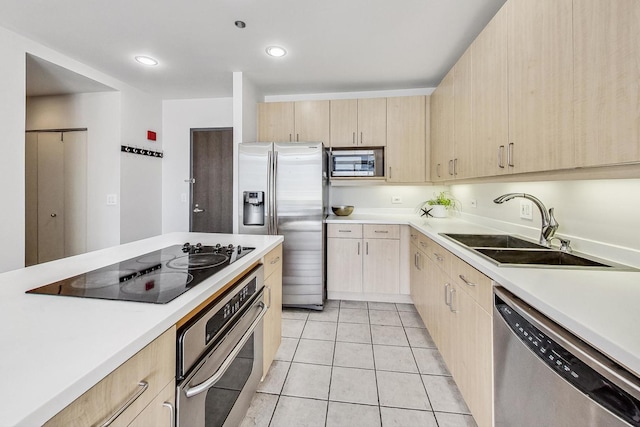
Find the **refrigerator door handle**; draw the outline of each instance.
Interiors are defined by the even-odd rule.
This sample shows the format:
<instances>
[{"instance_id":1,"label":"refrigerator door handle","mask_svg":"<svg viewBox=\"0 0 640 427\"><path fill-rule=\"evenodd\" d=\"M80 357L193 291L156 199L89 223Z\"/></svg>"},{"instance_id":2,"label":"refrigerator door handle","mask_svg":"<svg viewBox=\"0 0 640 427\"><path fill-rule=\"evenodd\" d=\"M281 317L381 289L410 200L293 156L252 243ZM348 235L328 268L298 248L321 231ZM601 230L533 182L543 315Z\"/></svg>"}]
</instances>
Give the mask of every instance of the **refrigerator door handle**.
<instances>
[{"instance_id":1,"label":"refrigerator door handle","mask_svg":"<svg viewBox=\"0 0 640 427\"><path fill-rule=\"evenodd\" d=\"M272 189L273 198L272 196L273 204L272 209L273 225L273 234L278 234L278 227L277 204L277 183L278 161L278 151L274 151L273 164L273 181L272 185L273 191Z\"/></svg>"}]
</instances>

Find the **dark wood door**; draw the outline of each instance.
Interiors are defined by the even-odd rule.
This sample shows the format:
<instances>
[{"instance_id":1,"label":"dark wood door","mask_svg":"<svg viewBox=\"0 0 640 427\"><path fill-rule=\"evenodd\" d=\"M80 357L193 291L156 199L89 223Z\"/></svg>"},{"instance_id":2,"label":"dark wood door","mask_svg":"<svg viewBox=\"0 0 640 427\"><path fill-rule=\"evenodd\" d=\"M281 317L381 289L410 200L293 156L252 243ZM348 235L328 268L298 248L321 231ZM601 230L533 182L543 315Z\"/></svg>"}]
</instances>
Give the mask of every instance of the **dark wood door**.
<instances>
[{"instance_id":1,"label":"dark wood door","mask_svg":"<svg viewBox=\"0 0 640 427\"><path fill-rule=\"evenodd\" d=\"M190 232L200 232L233 233L233 132L232 128L220 128L216 129L191 129L191 176L196 181L192 184L191 193L191 209Z\"/></svg>"}]
</instances>

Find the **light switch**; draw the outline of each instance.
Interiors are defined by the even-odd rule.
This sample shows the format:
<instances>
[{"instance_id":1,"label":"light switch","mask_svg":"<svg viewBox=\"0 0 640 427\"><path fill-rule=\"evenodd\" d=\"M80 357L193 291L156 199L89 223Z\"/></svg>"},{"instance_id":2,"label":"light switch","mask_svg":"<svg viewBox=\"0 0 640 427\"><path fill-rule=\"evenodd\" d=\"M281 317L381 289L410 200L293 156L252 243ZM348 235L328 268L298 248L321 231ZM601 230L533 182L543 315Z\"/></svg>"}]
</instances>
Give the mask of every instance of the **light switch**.
<instances>
[{"instance_id":1,"label":"light switch","mask_svg":"<svg viewBox=\"0 0 640 427\"><path fill-rule=\"evenodd\" d=\"M531 220L533 219L532 210L532 202L528 200L524 199L520 199L520 218L525 219Z\"/></svg>"},{"instance_id":2,"label":"light switch","mask_svg":"<svg viewBox=\"0 0 640 427\"><path fill-rule=\"evenodd\" d=\"M108 194L107 196L107 200L106 204L109 205L117 205L117 194Z\"/></svg>"},{"instance_id":3,"label":"light switch","mask_svg":"<svg viewBox=\"0 0 640 427\"><path fill-rule=\"evenodd\" d=\"M392 196L391 204L400 204L402 203L402 199L401 196Z\"/></svg>"},{"instance_id":4,"label":"light switch","mask_svg":"<svg viewBox=\"0 0 640 427\"><path fill-rule=\"evenodd\" d=\"M188 202L188 195L185 193L181 193L181 202L186 203Z\"/></svg>"}]
</instances>

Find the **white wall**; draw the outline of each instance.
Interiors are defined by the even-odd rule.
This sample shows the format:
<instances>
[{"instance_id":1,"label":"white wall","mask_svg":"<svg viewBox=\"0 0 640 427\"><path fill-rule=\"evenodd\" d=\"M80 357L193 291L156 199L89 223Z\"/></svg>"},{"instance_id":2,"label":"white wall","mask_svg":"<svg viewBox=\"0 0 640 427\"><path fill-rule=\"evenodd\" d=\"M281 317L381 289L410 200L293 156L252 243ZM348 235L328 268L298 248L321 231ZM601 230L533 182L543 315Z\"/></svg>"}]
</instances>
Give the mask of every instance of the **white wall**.
<instances>
[{"instance_id":1,"label":"white wall","mask_svg":"<svg viewBox=\"0 0 640 427\"><path fill-rule=\"evenodd\" d=\"M446 187L429 185L419 186L383 185L360 185L356 186L330 186L330 206L341 205L351 205L355 206L354 213L358 213L359 210L382 209L401 209L412 212L420 205L427 200L432 198L438 192L446 190ZM398 204L392 203L392 197L400 197L402 202Z\"/></svg>"},{"instance_id":2,"label":"white wall","mask_svg":"<svg viewBox=\"0 0 640 427\"><path fill-rule=\"evenodd\" d=\"M606 258L626 257L625 262L640 266L640 223L639 219L640 205L640 179L619 179L615 180L594 180L514 183L496 183L455 185L451 186L451 192L461 202L463 214L474 220L478 219L506 230L525 234L531 237L539 237L540 223L540 215L534 205L533 220L519 219L519 198L499 205L492 202L494 198L509 192L520 192L529 193L537 197L549 208L554 207L556 219L560 225L557 234L571 239L574 249ZM599 249L593 242L608 244L607 248ZM470 208L471 200L477 200L477 208Z\"/></svg>"},{"instance_id":3,"label":"white wall","mask_svg":"<svg viewBox=\"0 0 640 427\"><path fill-rule=\"evenodd\" d=\"M217 98L213 99L170 100L163 101L162 120L163 145L164 157L162 161L162 232L189 231L189 208L188 201L190 190L190 184L184 182L190 177L190 128L220 128L233 126L233 98Z\"/></svg>"},{"instance_id":4,"label":"white wall","mask_svg":"<svg viewBox=\"0 0 640 427\"><path fill-rule=\"evenodd\" d=\"M121 93L120 106L120 134L100 148L107 154L98 171L89 171L104 177L120 176L120 162L111 163L110 159L114 152L119 152L121 141L131 141L137 138L133 133L139 122L146 127L146 121L140 119L150 112L136 110L140 104L134 101L142 99L145 105L160 104L160 100L138 91L118 80L47 47L0 27L0 56L3 62L0 71L0 131L4 137L0 140L0 181L3 185L3 198L0 213L0 234L3 244L0 250L0 272L6 271L24 266L25 202L24 174L25 138L25 117L26 53L34 55L113 88ZM95 242L96 246L103 247L120 240L120 226L119 219L114 222L105 224L105 230L101 237L109 241ZM144 222L132 225L145 227ZM157 107L152 114L159 114ZM155 181L160 185L159 175ZM114 194L119 192L116 184ZM109 184L114 183L107 177ZM160 211L153 214L160 216Z\"/></svg>"}]
</instances>

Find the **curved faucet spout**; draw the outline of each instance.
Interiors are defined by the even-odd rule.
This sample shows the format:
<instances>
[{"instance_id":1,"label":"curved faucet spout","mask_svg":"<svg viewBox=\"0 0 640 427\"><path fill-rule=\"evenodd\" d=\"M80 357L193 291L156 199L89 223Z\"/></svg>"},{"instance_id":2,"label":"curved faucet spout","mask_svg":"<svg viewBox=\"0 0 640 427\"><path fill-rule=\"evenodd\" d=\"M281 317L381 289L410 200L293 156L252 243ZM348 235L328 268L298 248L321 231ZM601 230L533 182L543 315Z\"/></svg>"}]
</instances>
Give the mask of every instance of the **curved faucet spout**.
<instances>
[{"instance_id":1,"label":"curved faucet spout","mask_svg":"<svg viewBox=\"0 0 640 427\"><path fill-rule=\"evenodd\" d=\"M524 198L532 201L538 208L542 217L541 231L539 243L550 248L550 239L552 238L559 226L554 216L554 208L547 209L543 203L539 199L532 195L525 193L508 193L498 197L493 200L495 204L501 204L514 198Z\"/></svg>"}]
</instances>

